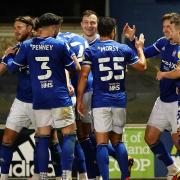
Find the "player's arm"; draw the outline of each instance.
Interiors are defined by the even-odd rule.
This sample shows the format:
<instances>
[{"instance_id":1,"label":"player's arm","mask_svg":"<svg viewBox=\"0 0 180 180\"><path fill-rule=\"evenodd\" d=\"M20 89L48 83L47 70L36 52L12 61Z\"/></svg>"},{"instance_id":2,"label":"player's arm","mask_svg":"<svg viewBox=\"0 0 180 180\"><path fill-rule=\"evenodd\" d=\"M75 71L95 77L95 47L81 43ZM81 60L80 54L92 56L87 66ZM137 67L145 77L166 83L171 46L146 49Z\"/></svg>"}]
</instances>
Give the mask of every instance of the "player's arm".
<instances>
[{"instance_id":1,"label":"player's arm","mask_svg":"<svg viewBox=\"0 0 180 180\"><path fill-rule=\"evenodd\" d=\"M81 66L75 54L74 56L73 54L72 59L74 61L75 65L77 71L80 71L81 70Z\"/></svg>"},{"instance_id":2,"label":"player's arm","mask_svg":"<svg viewBox=\"0 0 180 180\"><path fill-rule=\"evenodd\" d=\"M8 61L9 57L7 60L7 56L10 56L15 54L17 50L17 48L13 47L8 47L5 51L5 52L2 58L0 65L0 75L2 75L6 72L8 68L7 69L8 62L11 63Z\"/></svg>"},{"instance_id":3,"label":"player's arm","mask_svg":"<svg viewBox=\"0 0 180 180\"><path fill-rule=\"evenodd\" d=\"M83 65L79 76L77 91L77 110L80 115L80 116L84 116L83 115L85 112L85 107L83 103L83 96L86 86L88 78L88 76L90 72L91 68L91 66L87 65Z\"/></svg>"},{"instance_id":4,"label":"player's arm","mask_svg":"<svg viewBox=\"0 0 180 180\"><path fill-rule=\"evenodd\" d=\"M69 91L69 95L72 96L73 96L74 92L74 88L71 83L70 80L70 76L68 71L66 69L65 71L66 79L68 91Z\"/></svg>"},{"instance_id":5,"label":"player's arm","mask_svg":"<svg viewBox=\"0 0 180 180\"><path fill-rule=\"evenodd\" d=\"M157 72L157 74L156 79L159 80L164 79L162 78L175 79L180 78L180 61L178 61L176 69L172 70L173 71L163 72L161 71Z\"/></svg>"},{"instance_id":6,"label":"player's arm","mask_svg":"<svg viewBox=\"0 0 180 180\"><path fill-rule=\"evenodd\" d=\"M0 76L4 74L7 70L7 65L1 62L0 65Z\"/></svg>"},{"instance_id":7,"label":"player's arm","mask_svg":"<svg viewBox=\"0 0 180 180\"><path fill-rule=\"evenodd\" d=\"M134 24L132 28L127 24L129 23L126 23L123 29L123 33L124 35L131 43L132 48L136 49L135 48L135 35L136 29ZM160 52L160 51L154 44L147 47L144 47L143 49L145 57L148 58L156 56L161 53ZM157 43L156 41L155 45ZM160 42L161 44L161 41ZM159 42L158 43L159 45Z\"/></svg>"},{"instance_id":8,"label":"player's arm","mask_svg":"<svg viewBox=\"0 0 180 180\"><path fill-rule=\"evenodd\" d=\"M144 54L143 49L145 38L144 40L144 35L142 34L140 34L139 39L137 38L135 38L135 44L137 52L139 59L139 61L131 66L135 67L134 68L140 71L143 71L147 69L147 61Z\"/></svg>"}]
</instances>

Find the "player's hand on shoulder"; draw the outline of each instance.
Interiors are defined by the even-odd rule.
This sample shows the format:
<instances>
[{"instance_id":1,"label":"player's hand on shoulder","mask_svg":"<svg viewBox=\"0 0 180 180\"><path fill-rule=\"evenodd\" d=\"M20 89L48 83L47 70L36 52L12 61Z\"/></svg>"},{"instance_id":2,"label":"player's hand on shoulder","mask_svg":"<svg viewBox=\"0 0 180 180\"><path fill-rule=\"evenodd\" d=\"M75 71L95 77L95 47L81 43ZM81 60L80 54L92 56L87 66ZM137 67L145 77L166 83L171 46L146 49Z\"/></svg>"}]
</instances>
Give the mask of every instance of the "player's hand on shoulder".
<instances>
[{"instance_id":1,"label":"player's hand on shoulder","mask_svg":"<svg viewBox=\"0 0 180 180\"><path fill-rule=\"evenodd\" d=\"M133 41L135 37L136 28L134 24L132 28L131 28L128 24L127 22L123 28L123 33L125 37L131 41Z\"/></svg>"},{"instance_id":2,"label":"player's hand on shoulder","mask_svg":"<svg viewBox=\"0 0 180 180\"><path fill-rule=\"evenodd\" d=\"M8 56L10 54L15 54L17 50L16 48L12 47L8 47L5 51L4 56Z\"/></svg>"}]
</instances>

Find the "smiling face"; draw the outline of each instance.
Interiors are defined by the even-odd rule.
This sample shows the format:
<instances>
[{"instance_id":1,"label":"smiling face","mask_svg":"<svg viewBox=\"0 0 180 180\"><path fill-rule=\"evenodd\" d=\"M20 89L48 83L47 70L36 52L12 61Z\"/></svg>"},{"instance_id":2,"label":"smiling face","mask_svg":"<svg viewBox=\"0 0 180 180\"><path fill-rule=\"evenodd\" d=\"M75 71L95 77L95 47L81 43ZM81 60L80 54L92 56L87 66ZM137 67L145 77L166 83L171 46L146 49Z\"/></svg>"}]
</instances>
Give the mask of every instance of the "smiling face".
<instances>
[{"instance_id":1,"label":"smiling face","mask_svg":"<svg viewBox=\"0 0 180 180\"><path fill-rule=\"evenodd\" d=\"M95 36L97 32L97 26L98 20L96 15L94 14L92 14L88 16L87 15L83 16L81 24L82 29L85 36L90 37Z\"/></svg>"},{"instance_id":2,"label":"smiling face","mask_svg":"<svg viewBox=\"0 0 180 180\"><path fill-rule=\"evenodd\" d=\"M171 38L171 24L169 19L165 19L163 22L162 32L163 31L165 37L169 39Z\"/></svg>"},{"instance_id":3,"label":"smiling face","mask_svg":"<svg viewBox=\"0 0 180 180\"><path fill-rule=\"evenodd\" d=\"M170 28L171 32L171 40L176 43L180 44L180 25L175 25L175 23L172 23Z\"/></svg>"}]
</instances>

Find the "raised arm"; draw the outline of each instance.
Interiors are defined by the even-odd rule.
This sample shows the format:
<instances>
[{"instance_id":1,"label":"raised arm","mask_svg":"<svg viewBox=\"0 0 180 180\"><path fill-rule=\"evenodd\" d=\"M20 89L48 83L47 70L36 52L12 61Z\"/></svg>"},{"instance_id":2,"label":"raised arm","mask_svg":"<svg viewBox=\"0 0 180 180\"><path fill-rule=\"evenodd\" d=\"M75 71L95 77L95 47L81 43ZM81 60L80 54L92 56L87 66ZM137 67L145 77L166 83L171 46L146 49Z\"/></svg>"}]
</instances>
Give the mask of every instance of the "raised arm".
<instances>
[{"instance_id":1,"label":"raised arm","mask_svg":"<svg viewBox=\"0 0 180 180\"><path fill-rule=\"evenodd\" d=\"M147 69L147 61L144 55L143 49L144 45L144 41L145 41L143 33L142 35L141 33L138 39L136 36L135 41L135 45L139 59L139 61L131 66L135 67L134 68L140 71L143 71Z\"/></svg>"}]
</instances>

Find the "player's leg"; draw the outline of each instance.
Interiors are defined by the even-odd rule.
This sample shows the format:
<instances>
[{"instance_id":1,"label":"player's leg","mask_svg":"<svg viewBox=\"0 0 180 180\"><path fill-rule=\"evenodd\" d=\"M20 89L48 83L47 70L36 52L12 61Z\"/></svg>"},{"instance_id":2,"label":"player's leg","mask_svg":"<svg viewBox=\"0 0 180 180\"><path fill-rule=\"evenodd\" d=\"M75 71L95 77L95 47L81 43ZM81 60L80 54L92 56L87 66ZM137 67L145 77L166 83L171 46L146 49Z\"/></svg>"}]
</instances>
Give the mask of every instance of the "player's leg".
<instances>
[{"instance_id":1,"label":"player's leg","mask_svg":"<svg viewBox=\"0 0 180 180\"><path fill-rule=\"evenodd\" d=\"M93 108L94 127L95 129L96 134L97 150L97 155L96 155L100 173L103 179L109 179L109 158L108 149L109 137L109 133L112 129L112 121L111 112L111 108Z\"/></svg>"},{"instance_id":2,"label":"player's leg","mask_svg":"<svg viewBox=\"0 0 180 180\"><path fill-rule=\"evenodd\" d=\"M56 179L60 178L58 179L62 178L62 173L61 158L61 152L62 152L59 142L57 131L56 129L52 129L51 131L50 142L49 149L51 154L51 158L52 164L54 168ZM62 137L59 138L62 140Z\"/></svg>"},{"instance_id":3,"label":"player's leg","mask_svg":"<svg viewBox=\"0 0 180 180\"><path fill-rule=\"evenodd\" d=\"M18 133L15 131L11 129L5 128L4 131L4 133L1 146L0 149L0 159L1 175L1 180L7 180L8 178L9 170L12 159L13 153L13 145L14 141L16 138Z\"/></svg>"},{"instance_id":4,"label":"player's leg","mask_svg":"<svg viewBox=\"0 0 180 180\"><path fill-rule=\"evenodd\" d=\"M179 142L178 131L178 124L177 117L178 119L177 112L178 107L176 105L176 103L172 103L172 106L174 106L170 113L168 113L168 118L171 128L171 135L173 143L177 149L178 152L180 152L180 146L178 140ZM168 167L168 176L169 180L173 175L173 179L176 180L179 175L179 179L180 177L180 167L177 167L177 165L173 163L172 165ZM175 108L177 107L177 109ZM179 110L178 111L179 113Z\"/></svg>"},{"instance_id":5,"label":"player's leg","mask_svg":"<svg viewBox=\"0 0 180 180\"><path fill-rule=\"evenodd\" d=\"M112 126L112 130L110 134L110 139L114 149L115 149L116 157L117 160L121 171L121 179L124 180L129 179L130 174L128 168L128 156L126 148L123 142L122 141L122 137L123 131L126 121L126 112L125 108L112 108Z\"/></svg>"},{"instance_id":6,"label":"player's leg","mask_svg":"<svg viewBox=\"0 0 180 180\"><path fill-rule=\"evenodd\" d=\"M8 179L9 170L11 161L12 161L13 151L13 144L18 134L25 125L27 122L26 106L25 106L23 102L22 102L17 99L15 99L13 103L9 114L7 119L1 146L0 149L0 157L1 175L1 179L4 180Z\"/></svg>"},{"instance_id":7,"label":"player's leg","mask_svg":"<svg viewBox=\"0 0 180 180\"><path fill-rule=\"evenodd\" d=\"M146 142L149 146L151 150L157 157L160 160L164 163L168 170L168 174L171 174L175 168L177 172L178 171L178 167L175 165L173 160L170 154L167 150L162 142L161 143L160 137L161 131L162 133L165 129L170 130L171 130L172 127L170 123L169 123L172 119L173 117L170 115L174 114L176 118L177 112L177 102L169 103L165 103L163 102L158 98L156 101L152 111L150 117L148 121L148 124L146 128L145 135L145 140Z\"/></svg>"},{"instance_id":8,"label":"player's leg","mask_svg":"<svg viewBox=\"0 0 180 180\"><path fill-rule=\"evenodd\" d=\"M84 117L79 119L77 116L77 131L78 139L84 152L86 164L88 178L91 179L95 179L99 174L98 168L96 160L96 147L92 142L90 136L91 131L92 133L92 117L91 106L91 102L92 92L86 92L83 98L85 105L86 103L87 111Z\"/></svg>"},{"instance_id":9,"label":"player's leg","mask_svg":"<svg viewBox=\"0 0 180 180\"><path fill-rule=\"evenodd\" d=\"M85 156L82 148L78 140L76 140L74 155L75 157L73 164L74 165L75 165L76 170L79 174L78 175L79 179L83 180L87 180L88 179L87 174L85 159Z\"/></svg>"},{"instance_id":10,"label":"player's leg","mask_svg":"<svg viewBox=\"0 0 180 180\"><path fill-rule=\"evenodd\" d=\"M38 142L36 147L37 153L37 160L40 177L40 179L47 179L48 166L49 160L49 150L48 150L50 138L51 127L53 122L52 111L47 109L48 110L34 110L35 117L37 128L37 132ZM43 148L43 152L42 150Z\"/></svg>"},{"instance_id":11,"label":"player's leg","mask_svg":"<svg viewBox=\"0 0 180 180\"><path fill-rule=\"evenodd\" d=\"M61 156L62 174L62 179L72 179L72 166L74 158L74 150L76 139L76 129L75 118L72 106L67 107L55 108L54 108L52 113L53 115L54 123L53 127L56 128L61 128L62 136L63 134L62 151Z\"/></svg>"}]
</instances>

